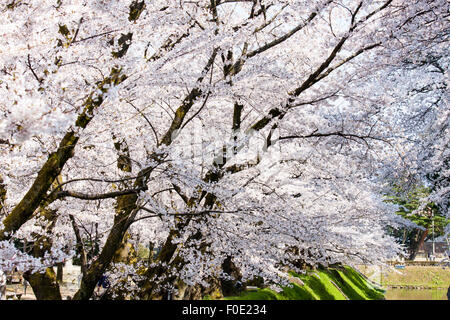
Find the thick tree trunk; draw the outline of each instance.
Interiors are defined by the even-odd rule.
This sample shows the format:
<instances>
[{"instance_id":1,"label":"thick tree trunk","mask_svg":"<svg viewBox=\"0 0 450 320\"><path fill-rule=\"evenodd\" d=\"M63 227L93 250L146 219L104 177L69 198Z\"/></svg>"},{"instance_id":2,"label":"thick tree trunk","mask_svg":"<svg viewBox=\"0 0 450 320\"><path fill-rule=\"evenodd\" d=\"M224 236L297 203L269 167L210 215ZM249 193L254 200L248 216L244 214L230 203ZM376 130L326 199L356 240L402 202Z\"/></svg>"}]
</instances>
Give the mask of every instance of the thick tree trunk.
<instances>
[{"instance_id":1,"label":"thick tree trunk","mask_svg":"<svg viewBox=\"0 0 450 320\"><path fill-rule=\"evenodd\" d=\"M222 264L222 268L223 272L229 275L233 279L229 280L221 279L221 291L223 296L227 296L238 295L242 291L242 287L240 283L242 276L238 267L234 263L231 256L228 256Z\"/></svg>"},{"instance_id":2,"label":"thick tree trunk","mask_svg":"<svg viewBox=\"0 0 450 320\"><path fill-rule=\"evenodd\" d=\"M63 268L64 264L62 262L57 264L57 268L56 279L59 284L62 284L63 282Z\"/></svg>"},{"instance_id":3,"label":"thick tree trunk","mask_svg":"<svg viewBox=\"0 0 450 320\"><path fill-rule=\"evenodd\" d=\"M53 268L47 268L44 273L39 273L37 272L32 274L29 272L24 273L24 277L30 284L32 288L37 300L62 300L59 286L57 281L55 272L54 272Z\"/></svg>"},{"instance_id":4,"label":"thick tree trunk","mask_svg":"<svg viewBox=\"0 0 450 320\"><path fill-rule=\"evenodd\" d=\"M418 231L419 235L419 239L413 243L412 247L411 245L411 250L409 258L409 260L414 260L416 257L419 250L423 244L428 234L429 230L428 228L424 231Z\"/></svg>"},{"instance_id":5,"label":"thick tree trunk","mask_svg":"<svg viewBox=\"0 0 450 320\"><path fill-rule=\"evenodd\" d=\"M57 277L52 267L48 267L43 273L38 272L32 273L29 271L24 273L24 277L30 284L37 299L40 300L61 300L60 288L58 282ZM50 250L52 245L51 238L44 235L38 238L35 242L32 249L32 255L37 258L42 258ZM51 233L56 223L57 217L56 211L42 208L40 212L41 215L47 223L46 233Z\"/></svg>"},{"instance_id":6,"label":"thick tree trunk","mask_svg":"<svg viewBox=\"0 0 450 320\"><path fill-rule=\"evenodd\" d=\"M209 287L204 287L198 284L193 286L187 286L181 290L179 284L179 293L171 299L175 300L203 300L206 295L213 299L220 299L224 297L222 290L221 281L216 278L211 278L207 280Z\"/></svg>"}]
</instances>

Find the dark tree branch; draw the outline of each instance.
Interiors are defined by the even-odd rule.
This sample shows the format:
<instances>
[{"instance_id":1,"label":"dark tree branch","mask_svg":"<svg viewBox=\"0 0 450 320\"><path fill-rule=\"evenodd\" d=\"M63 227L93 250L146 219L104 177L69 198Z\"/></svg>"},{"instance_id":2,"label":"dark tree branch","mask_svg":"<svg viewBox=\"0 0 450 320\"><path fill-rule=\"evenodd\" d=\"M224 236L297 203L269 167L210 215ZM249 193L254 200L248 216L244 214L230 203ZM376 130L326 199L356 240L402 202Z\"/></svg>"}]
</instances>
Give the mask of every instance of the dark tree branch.
<instances>
[{"instance_id":1,"label":"dark tree branch","mask_svg":"<svg viewBox=\"0 0 450 320\"><path fill-rule=\"evenodd\" d=\"M65 191L67 190L57 192L53 195L54 199L61 199L66 197L70 197L77 198L83 200L98 200L103 199L114 198L125 195L134 194L138 194L139 192L147 190L147 187L142 187L144 188L140 188L118 191L101 194L86 194L78 192L72 191Z\"/></svg>"},{"instance_id":2,"label":"dark tree branch","mask_svg":"<svg viewBox=\"0 0 450 320\"><path fill-rule=\"evenodd\" d=\"M27 56L27 65L35 78L39 83L40 84L42 84L43 79L39 78L35 72L31 65L31 59L29 53Z\"/></svg>"}]
</instances>

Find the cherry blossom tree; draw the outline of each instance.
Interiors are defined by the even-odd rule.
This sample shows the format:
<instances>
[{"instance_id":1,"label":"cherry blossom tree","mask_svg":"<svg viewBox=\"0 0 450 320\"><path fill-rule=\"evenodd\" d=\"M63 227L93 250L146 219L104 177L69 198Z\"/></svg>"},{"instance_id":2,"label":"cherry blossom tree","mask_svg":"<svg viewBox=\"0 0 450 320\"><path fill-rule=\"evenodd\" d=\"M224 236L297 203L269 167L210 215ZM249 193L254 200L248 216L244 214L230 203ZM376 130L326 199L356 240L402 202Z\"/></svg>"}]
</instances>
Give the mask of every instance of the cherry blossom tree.
<instances>
[{"instance_id":1,"label":"cherry blossom tree","mask_svg":"<svg viewBox=\"0 0 450 320\"><path fill-rule=\"evenodd\" d=\"M286 271L337 264L382 263L403 250L385 231L386 225L397 227L409 222L395 215L395 207L382 201L387 179L407 167L426 168L437 175L433 202L448 203L448 112L446 108L448 17L449 6L446 0L384 1L327 0L303 1L240 0L156 1L11 1L0 1L0 113L0 211L0 268L23 270L38 299L62 299L52 265L79 255L84 276L74 299L90 299L101 276L108 273L115 297L142 299L169 298L198 298L219 288L225 295L236 280L244 282L259 277L268 283L287 283ZM158 249L146 263L133 258L139 243ZM13 245L19 240L33 244L26 253ZM421 153L425 144L434 146L427 157ZM421 125L411 126L406 116L411 114Z\"/></svg>"}]
</instances>

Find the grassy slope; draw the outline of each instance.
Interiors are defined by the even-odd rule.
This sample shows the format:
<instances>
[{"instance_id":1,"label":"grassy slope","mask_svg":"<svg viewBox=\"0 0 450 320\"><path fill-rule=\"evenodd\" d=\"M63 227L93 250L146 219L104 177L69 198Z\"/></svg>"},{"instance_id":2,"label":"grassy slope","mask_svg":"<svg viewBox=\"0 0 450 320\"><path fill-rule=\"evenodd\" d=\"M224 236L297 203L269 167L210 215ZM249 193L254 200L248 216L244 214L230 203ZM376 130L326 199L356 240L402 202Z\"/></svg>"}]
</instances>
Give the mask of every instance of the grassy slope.
<instances>
[{"instance_id":1,"label":"grassy slope","mask_svg":"<svg viewBox=\"0 0 450 320\"><path fill-rule=\"evenodd\" d=\"M300 286L294 283L289 287L282 287L282 291L278 293L269 289L259 289L253 292L245 292L239 296L224 298L230 300L347 300L364 300L383 299L383 293L370 285L363 277L350 267L346 267L343 269L338 269L332 268L324 270L318 270L304 274L299 274L291 273L292 276L300 278L304 282L305 286ZM335 284L340 288L336 288Z\"/></svg>"}]
</instances>

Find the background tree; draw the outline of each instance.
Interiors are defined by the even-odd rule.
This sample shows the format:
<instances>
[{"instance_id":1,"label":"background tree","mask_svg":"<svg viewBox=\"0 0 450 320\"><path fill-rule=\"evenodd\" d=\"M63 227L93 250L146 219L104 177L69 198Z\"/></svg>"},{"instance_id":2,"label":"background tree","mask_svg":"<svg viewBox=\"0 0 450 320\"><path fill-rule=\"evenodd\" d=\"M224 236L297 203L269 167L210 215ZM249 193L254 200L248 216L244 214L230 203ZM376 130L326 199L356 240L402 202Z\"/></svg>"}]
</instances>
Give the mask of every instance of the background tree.
<instances>
[{"instance_id":1,"label":"background tree","mask_svg":"<svg viewBox=\"0 0 450 320\"><path fill-rule=\"evenodd\" d=\"M400 205L397 214L411 221L419 227L410 226L401 229L393 230L394 234L403 244L407 246L409 254L409 260L414 260L419 250L425 241L429 239L445 235L446 228L450 221L446 216L439 211L439 207L432 203L423 206L422 203L430 194L429 188L419 186L415 186L407 191L398 186L395 188L396 194L388 197L390 202Z\"/></svg>"}]
</instances>

